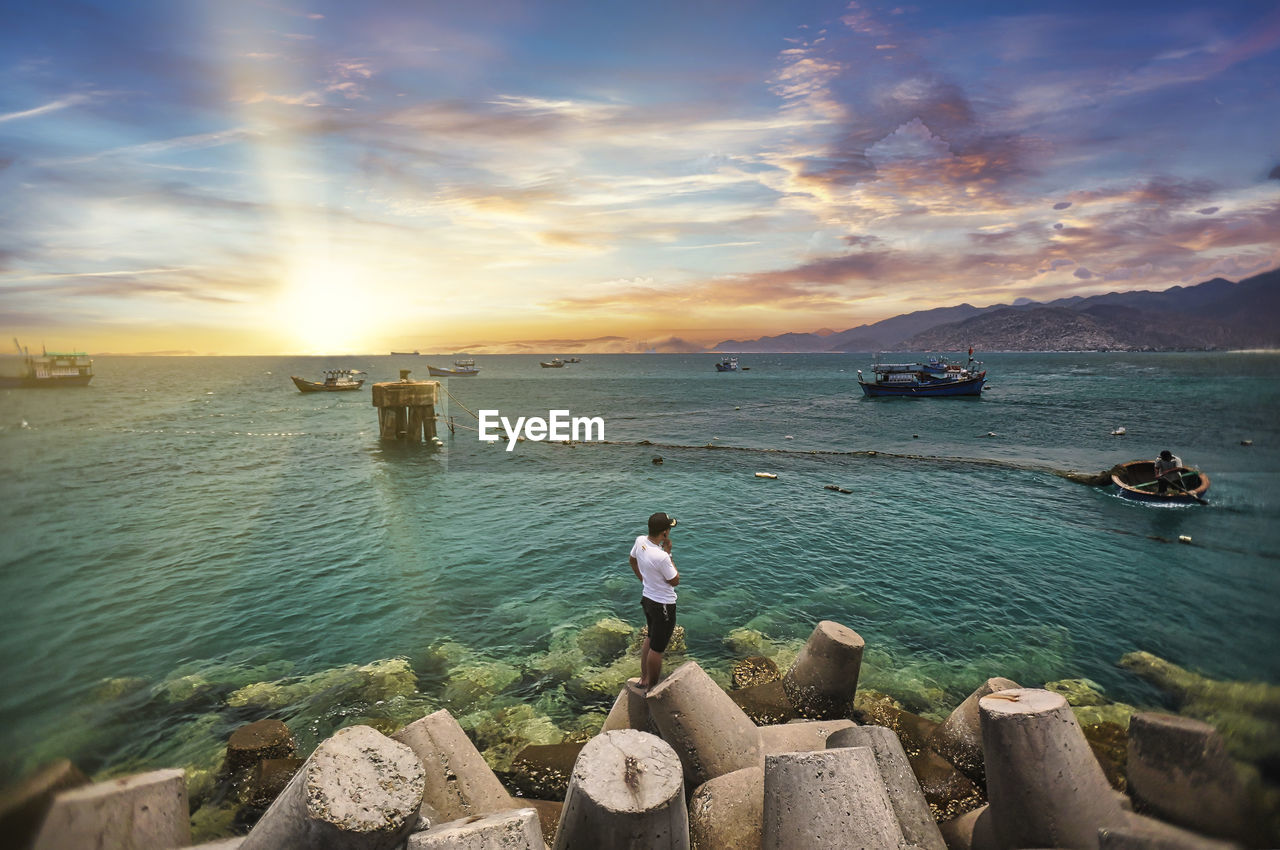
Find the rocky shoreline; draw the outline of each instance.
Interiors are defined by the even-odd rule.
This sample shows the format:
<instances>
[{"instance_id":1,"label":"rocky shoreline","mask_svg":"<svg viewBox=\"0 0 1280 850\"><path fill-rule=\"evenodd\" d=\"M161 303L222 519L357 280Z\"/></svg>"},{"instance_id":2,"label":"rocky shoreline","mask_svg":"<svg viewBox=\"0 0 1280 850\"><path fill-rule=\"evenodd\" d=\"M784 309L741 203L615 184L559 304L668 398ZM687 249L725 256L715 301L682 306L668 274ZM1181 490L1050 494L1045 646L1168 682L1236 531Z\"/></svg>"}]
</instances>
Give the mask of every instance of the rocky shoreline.
<instances>
[{"instance_id":1,"label":"rocky shoreline","mask_svg":"<svg viewBox=\"0 0 1280 850\"><path fill-rule=\"evenodd\" d=\"M730 669L706 671L688 657L681 634L668 652L669 678L646 696L626 684L637 671L638 633L623 621L606 618L578 631L563 631L526 671L492 660L476 661L460 645L437 645L417 662L398 659L216 689L222 711L242 721L210 757L181 770L155 771L92 783L67 760L49 764L3 795L0 825L16 847L64 847L66 838L119 827L120 813L144 800L158 812L151 831L110 841L105 846L277 847L312 818L296 787L307 774L314 792L318 756L344 775L370 753L388 746L367 779L377 786L413 784L416 771L400 766L394 783L379 772L405 755L385 741L407 745L427 766L417 807L403 818L393 843L348 846L500 846L458 843L439 830L457 818L476 818L467 835L536 835L550 843L564 824L570 802L582 836L609 833L592 795L611 796L608 768L574 794L575 777L602 737L628 731L647 736L615 742L656 771L673 756L684 774L679 817L663 785L664 818L686 818L686 837L661 846L787 846L775 816L739 817L783 793L795 805L848 792L845 809L876 809L879 792L865 788L867 770L884 772L885 799L900 797L903 775L917 814L880 818L881 839L923 813L945 847L1059 846L1042 837L1036 845L1002 843L987 834L1017 808L998 787L1026 785L1025 769L996 758L997 784L982 736L990 723L1034 724L1042 714L1073 726L1074 772L1089 771L1094 803L1064 802L1067 811L1106 810L1081 827L1087 835L1105 827L1122 838L1099 846L1275 846L1280 840L1280 687L1207 679L1147 653L1129 653L1119 664L1160 689L1180 714L1154 713L1111 701L1089 680L1067 679L1024 690L1013 679L989 678L949 712L917 713L921 701L857 686L864 647L853 630L824 621L805 642L771 642L759 632L737 629L724 640L738 660ZM373 699L358 702L362 712L339 717L340 731L308 747L306 736L321 729L306 712L295 713L289 725L271 715L302 704L322 713L344 703L355 690ZM786 785L814 768L863 777L853 790ZM194 699L209 682L180 679L164 683L163 693ZM532 703L494 700L523 677L538 696ZM103 699L119 699L142 686L128 680L110 680L100 687ZM601 708L567 716L548 688ZM1154 823L1194 833L1160 833L1162 843L1123 843L1142 833L1151 838ZM874 751L879 758L807 755L829 748ZM447 763L450 780L434 783L431 764ZM433 676L438 686L438 702L419 690ZM705 729L680 718L711 717ZM1004 701L1018 704L1009 721Z\"/></svg>"}]
</instances>

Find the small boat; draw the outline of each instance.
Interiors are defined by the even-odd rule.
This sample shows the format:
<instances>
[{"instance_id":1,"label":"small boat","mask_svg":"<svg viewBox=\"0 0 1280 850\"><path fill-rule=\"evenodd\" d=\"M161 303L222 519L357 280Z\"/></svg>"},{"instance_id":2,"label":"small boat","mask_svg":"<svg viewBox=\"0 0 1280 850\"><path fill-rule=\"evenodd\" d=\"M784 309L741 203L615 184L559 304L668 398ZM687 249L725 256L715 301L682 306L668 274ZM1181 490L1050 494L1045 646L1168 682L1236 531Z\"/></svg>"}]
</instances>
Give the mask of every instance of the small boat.
<instances>
[{"instance_id":1,"label":"small boat","mask_svg":"<svg viewBox=\"0 0 1280 850\"><path fill-rule=\"evenodd\" d=\"M41 356L33 356L14 339L14 343L22 360L21 374L0 376L0 388L84 387L88 385L93 377L92 361L85 352L50 352L43 350Z\"/></svg>"},{"instance_id":2,"label":"small boat","mask_svg":"<svg viewBox=\"0 0 1280 850\"><path fill-rule=\"evenodd\" d=\"M474 359L456 359L452 368L437 367L428 365L428 370L430 375L438 377L461 377L478 375L479 369L475 364Z\"/></svg>"},{"instance_id":3,"label":"small boat","mask_svg":"<svg viewBox=\"0 0 1280 850\"><path fill-rule=\"evenodd\" d=\"M364 383L364 379L356 376L365 375L362 370L323 370L324 380L321 382L314 382L305 380L296 376L290 378L302 393L319 392L353 391L359 390Z\"/></svg>"},{"instance_id":4,"label":"small boat","mask_svg":"<svg viewBox=\"0 0 1280 850\"><path fill-rule=\"evenodd\" d=\"M393 351L389 353L393 356L416 356L420 355L419 350L415 350L411 351Z\"/></svg>"},{"instance_id":5,"label":"small boat","mask_svg":"<svg viewBox=\"0 0 1280 850\"><path fill-rule=\"evenodd\" d=\"M714 365L718 372L730 372L739 370L738 357L725 357Z\"/></svg>"},{"instance_id":6,"label":"small boat","mask_svg":"<svg viewBox=\"0 0 1280 850\"><path fill-rule=\"evenodd\" d=\"M550 361L539 361L542 368L563 368L566 361L562 360L559 358L554 358Z\"/></svg>"},{"instance_id":7,"label":"small boat","mask_svg":"<svg viewBox=\"0 0 1280 850\"><path fill-rule=\"evenodd\" d=\"M1136 460L1118 465L1112 470L1111 479L1117 490L1117 494L1123 498L1139 501L1167 504L1180 504L1203 503L1205 492L1209 489L1210 481L1208 475L1193 468L1179 467L1167 474L1170 479L1176 477L1177 484L1171 483L1162 495L1159 491L1154 461Z\"/></svg>"},{"instance_id":8,"label":"small boat","mask_svg":"<svg viewBox=\"0 0 1280 850\"><path fill-rule=\"evenodd\" d=\"M582 362L580 358L575 357L565 358L565 363L578 363Z\"/></svg>"},{"instance_id":9,"label":"small boat","mask_svg":"<svg viewBox=\"0 0 1280 850\"><path fill-rule=\"evenodd\" d=\"M913 397L980 396L986 379L986 371L977 369L981 364L974 360L970 349L968 365L963 366L938 357L931 358L926 362L887 364L875 363L872 368L874 379L869 381L864 378L862 370L858 370L858 380L866 397L890 397L894 396Z\"/></svg>"}]
</instances>

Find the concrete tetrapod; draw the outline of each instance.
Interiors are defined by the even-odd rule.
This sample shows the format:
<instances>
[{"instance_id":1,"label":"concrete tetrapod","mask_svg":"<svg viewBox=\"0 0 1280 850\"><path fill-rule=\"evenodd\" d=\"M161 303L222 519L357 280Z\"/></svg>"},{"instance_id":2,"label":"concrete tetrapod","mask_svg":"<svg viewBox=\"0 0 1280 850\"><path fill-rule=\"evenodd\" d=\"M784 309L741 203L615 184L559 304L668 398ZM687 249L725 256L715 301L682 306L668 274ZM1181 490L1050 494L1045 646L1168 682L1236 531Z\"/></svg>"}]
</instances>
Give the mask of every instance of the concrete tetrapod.
<instances>
[{"instance_id":1,"label":"concrete tetrapod","mask_svg":"<svg viewBox=\"0 0 1280 850\"><path fill-rule=\"evenodd\" d=\"M673 671L669 677L648 691L647 701L650 716L663 738L677 753L683 766L686 784L695 789L705 781L744 768L763 765L761 738L758 728L735 702L694 662L690 661Z\"/></svg>"},{"instance_id":2,"label":"concrete tetrapod","mask_svg":"<svg viewBox=\"0 0 1280 850\"><path fill-rule=\"evenodd\" d=\"M545 850L538 814L532 807L511 810L485 816L475 816L444 823L410 836L406 850Z\"/></svg>"},{"instance_id":3,"label":"concrete tetrapod","mask_svg":"<svg viewBox=\"0 0 1280 850\"><path fill-rule=\"evenodd\" d=\"M764 773L763 848L767 850L843 850L847 848L900 848L906 844L872 752L868 747L853 747L766 756Z\"/></svg>"},{"instance_id":4,"label":"concrete tetrapod","mask_svg":"<svg viewBox=\"0 0 1280 850\"><path fill-rule=\"evenodd\" d=\"M1126 824L1123 811L1066 700L1061 695L1040 689L1016 689L989 695L979 700L991 821L998 845L1008 848L1056 847L1097 849L1099 828L1119 828Z\"/></svg>"},{"instance_id":5,"label":"concrete tetrapod","mask_svg":"<svg viewBox=\"0 0 1280 850\"><path fill-rule=\"evenodd\" d=\"M980 698L999 691L1016 689L1021 686L1012 680L997 677L988 679L964 700L931 735L927 742L929 747L949 761L970 779L981 787L985 787L985 773L979 705Z\"/></svg>"},{"instance_id":6,"label":"concrete tetrapod","mask_svg":"<svg viewBox=\"0 0 1280 850\"><path fill-rule=\"evenodd\" d=\"M833 733L827 740L827 747L831 749L842 747L866 747L872 751L904 838L908 844L927 850L946 850L946 844L899 738L892 730L882 726L855 726Z\"/></svg>"},{"instance_id":7,"label":"concrete tetrapod","mask_svg":"<svg viewBox=\"0 0 1280 850\"><path fill-rule=\"evenodd\" d=\"M636 730L614 730L594 737L584 747L574 767L556 835L554 850L686 850L689 846L689 825L681 765L675 751L659 737Z\"/></svg>"},{"instance_id":8,"label":"concrete tetrapod","mask_svg":"<svg viewBox=\"0 0 1280 850\"><path fill-rule=\"evenodd\" d=\"M1253 846L1271 846L1249 804L1250 795L1235 765L1227 753L1222 737L1213 726L1193 718L1145 712L1133 714L1129 725L1127 771L1130 793L1142 808L1170 822L1210 835L1237 840Z\"/></svg>"},{"instance_id":9,"label":"concrete tetrapod","mask_svg":"<svg viewBox=\"0 0 1280 850\"><path fill-rule=\"evenodd\" d=\"M424 766L425 780L422 802L435 814L432 822L449 821L469 816L490 814L518 807L464 731L448 711L443 709L418 720L395 733L393 738L411 748Z\"/></svg>"},{"instance_id":10,"label":"concrete tetrapod","mask_svg":"<svg viewBox=\"0 0 1280 850\"><path fill-rule=\"evenodd\" d=\"M411 749L364 725L343 728L320 744L241 844L241 850L276 850L288 847L323 847L329 850L382 850L400 845L416 824L425 780L422 764Z\"/></svg>"},{"instance_id":11,"label":"concrete tetrapod","mask_svg":"<svg viewBox=\"0 0 1280 850\"><path fill-rule=\"evenodd\" d=\"M632 677L626 681L607 716L601 731L613 731L621 729L633 729L652 732L656 731L650 718L646 700L646 692L638 688L639 678Z\"/></svg>"},{"instance_id":12,"label":"concrete tetrapod","mask_svg":"<svg viewBox=\"0 0 1280 850\"><path fill-rule=\"evenodd\" d=\"M815 628L802 650L782 680L786 695L796 710L803 716L818 719L849 718L856 690L864 647L864 640L853 630L832 621L821 621Z\"/></svg>"},{"instance_id":13,"label":"concrete tetrapod","mask_svg":"<svg viewBox=\"0 0 1280 850\"><path fill-rule=\"evenodd\" d=\"M177 769L167 769L110 780L60 792L54 798L31 847L37 850L65 850L69 848L117 848L121 850L142 850L185 846L190 843L190 816L184 771ZM12 835L0 835L0 845L16 837Z\"/></svg>"},{"instance_id":14,"label":"concrete tetrapod","mask_svg":"<svg viewBox=\"0 0 1280 850\"><path fill-rule=\"evenodd\" d=\"M752 767L733 772L708 781L694 791L689 802L691 850L719 850L726 847L735 850L759 850L762 838L764 781L763 767Z\"/></svg>"}]
</instances>

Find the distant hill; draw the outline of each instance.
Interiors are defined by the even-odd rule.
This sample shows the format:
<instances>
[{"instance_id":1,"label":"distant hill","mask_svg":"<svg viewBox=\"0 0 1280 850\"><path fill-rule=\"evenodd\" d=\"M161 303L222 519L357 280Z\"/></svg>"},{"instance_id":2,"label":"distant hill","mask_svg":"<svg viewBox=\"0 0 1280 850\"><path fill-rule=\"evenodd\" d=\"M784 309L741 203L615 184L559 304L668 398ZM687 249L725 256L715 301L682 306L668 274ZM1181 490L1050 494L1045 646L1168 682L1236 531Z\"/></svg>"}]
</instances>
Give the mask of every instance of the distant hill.
<instances>
[{"instance_id":1,"label":"distant hill","mask_svg":"<svg viewBox=\"0 0 1280 850\"><path fill-rule=\"evenodd\" d=\"M732 340L720 343L712 350L742 352L903 351L964 350L970 345L986 351L1113 350L1159 350L1280 348L1280 272L1279 268L1235 283L1219 278L1189 287L1175 286L1163 291L1114 292L1096 296L1066 298L1042 304L1019 299L1018 304L978 308L968 304L911 313L832 334L786 334L754 340Z\"/></svg>"}]
</instances>

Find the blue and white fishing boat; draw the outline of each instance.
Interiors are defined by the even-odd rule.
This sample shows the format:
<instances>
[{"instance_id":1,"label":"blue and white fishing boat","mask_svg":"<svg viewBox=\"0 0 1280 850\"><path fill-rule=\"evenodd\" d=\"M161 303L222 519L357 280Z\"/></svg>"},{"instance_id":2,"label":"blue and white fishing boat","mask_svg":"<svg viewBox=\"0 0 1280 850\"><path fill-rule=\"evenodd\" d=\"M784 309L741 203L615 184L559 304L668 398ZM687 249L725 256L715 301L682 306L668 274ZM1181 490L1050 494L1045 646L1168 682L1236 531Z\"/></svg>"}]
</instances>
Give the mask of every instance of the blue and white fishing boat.
<instances>
[{"instance_id":1,"label":"blue and white fishing boat","mask_svg":"<svg viewBox=\"0 0 1280 850\"><path fill-rule=\"evenodd\" d=\"M857 371L859 383L867 397L914 397L981 396L987 372L979 368L982 364L974 360L970 348L968 365L962 366L940 357L931 358L926 362L886 364L877 363L872 366L873 380L864 379L862 370Z\"/></svg>"}]
</instances>

